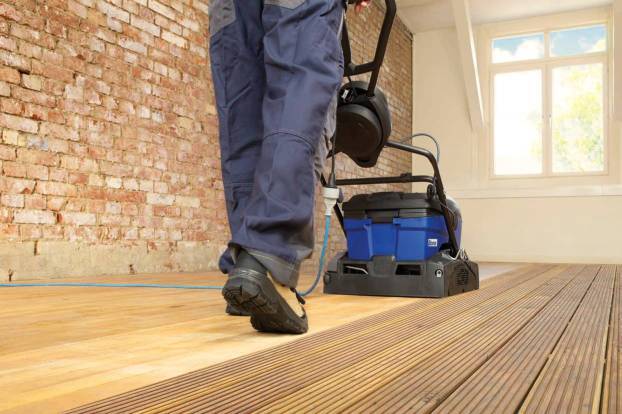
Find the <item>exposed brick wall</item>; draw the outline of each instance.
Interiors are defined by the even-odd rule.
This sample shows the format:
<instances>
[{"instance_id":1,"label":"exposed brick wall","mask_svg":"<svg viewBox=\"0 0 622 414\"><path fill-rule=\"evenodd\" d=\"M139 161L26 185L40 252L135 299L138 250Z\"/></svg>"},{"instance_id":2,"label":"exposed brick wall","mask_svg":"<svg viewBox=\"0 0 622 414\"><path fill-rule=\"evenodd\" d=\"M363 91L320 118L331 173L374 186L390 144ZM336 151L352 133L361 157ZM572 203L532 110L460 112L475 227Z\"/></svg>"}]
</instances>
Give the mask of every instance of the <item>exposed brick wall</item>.
<instances>
[{"instance_id":1,"label":"exposed brick wall","mask_svg":"<svg viewBox=\"0 0 622 414\"><path fill-rule=\"evenodd\" d=\"M0 279L47 276L92 275L116 273L214 269L218 255L228 239L217 145L217 127L207 48L208 14L207 0L1 0L0 11ZM408 135L411 125L412 37L398 21L380 82L392 102L396 135ZM381 19L381 9L375 5L371 10L350 19L356 55L369 54L375 40L364 40ZM410 158L387 152L374 170L362 171L346 160L339 161L340 176L358 176L373 173L391 174L410 170ZM341 241L338 236L333 238L334 249Z\"/></svg>"}]
</instances>

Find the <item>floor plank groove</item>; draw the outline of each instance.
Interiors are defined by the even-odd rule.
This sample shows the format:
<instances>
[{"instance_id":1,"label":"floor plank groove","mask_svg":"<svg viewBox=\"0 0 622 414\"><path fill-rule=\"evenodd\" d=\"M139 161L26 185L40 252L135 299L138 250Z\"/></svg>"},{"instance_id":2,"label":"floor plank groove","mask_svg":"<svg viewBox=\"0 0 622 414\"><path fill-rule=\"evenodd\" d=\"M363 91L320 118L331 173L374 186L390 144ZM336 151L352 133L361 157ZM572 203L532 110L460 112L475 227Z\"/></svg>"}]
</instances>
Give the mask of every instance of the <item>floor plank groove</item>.
<instances>
[{"instance_id":1,"label":"floor plank groove","mask_svg":"<svg viewBox=\"0 0 622 414\"><path fill-rule=\"evenodd\" d=\"M528 289L543 283L537 276L553 268L550 266L531 266L499 277L479 291L439 301L429 301L429 307L417 303L368 319L356 322L351 326L340 328L321 334L316 338L306 338L276 349L265 351L254 356L183 376L174 381L147 390L147 398L129 394L120 398L110 406L117 410L141 412L147 409L151 412L171 412L173 406L184 413L193 410L227 412L236 411L240 400L249 401L247 409L256 408L290 392L294 388L299 388L332 374L339 375L343 370L368 357L374 357L402 341L419 339L423 343L427 331L436 329L438 337L442 334L437 326L453 319L452 326L466 328L462 315L483 302L489 301L493 304L503 300L503 293L516 286ZM392 334L386 335L389 328ZM268 387L272 392L266 393Z\"/></svg>"},{"instance_id":2,"label":"floor plank groove","mask_svg":"<svg viewBox=\"0 0 622 414\"><path fill-rule=\"evenodd\" d=\"M548 282L559 275L562 269L552 269L534 280L530 280L497 296L492 300L484 302L452 319L438 324L428 331L418 334L348 368L331 377L291 394L272 405L267 406L260 411L265 413L290 412L294 410L332 412L369 412L379 410L383 412L390 412L406 401L405 396L411 397L416 391L408 386L397 392L397 398L393 399L389 384L395 381L408 380L411 372L415 371L419 374L418 368L438 358L445 358L470 349L469 338L474 333L485 332L487 323L493 326L486 339L512 325L518 315L508 311L514 305L533 295L546 295L546 291L550 290ZM422 407L407 407L406 412L422 412ZM346 399L338 397L348 392L350 396ZM456 371L447 371L448 375Z\"/></svg>"},{"instance_id":3,"label":"floor plank groove","mask_svg":"<svg viewBox=\"0 0 622 414\"><path fill-rule=\"evenodd\" d=\"M622 267L609 265L502 265L488 266L488 273L505 272L484 281L480 290L445 299L370 298L316 295L309 302L312 332L302 337L257 334L250 329L247 318L233 318L223 315L223 303L217 292L146 291L74 289L20 289L0 290L7 305L0 310L0 413L62 412L77 413L342 413L486 413L545 412L622 414L621 368L622 318ZM178 275L187 284L216 284L223 280L215 275ZM142 276L141 282L164 282L165 275Z\"/></svg>"},{"instance_id":4,"label":"floor plank groove","mask_svg":"<svg viewBox=\"0 0 622 414\"><path fill-rule=\"evenodd\" d=\"M557 313L560 302L576 291L586 291L594 277L597 269L589 269L576 277L580 269L561 273L547 283L507 308L499 315L471 332L460 340L441 350L423 362L412 367L409 372L381 388L375 390L373 394L351 406L348 410L363 411L378 407L387 412L408 412L427 413L433 410L448 397L493 355L497 355L500 349L515 338L516 334L526 329L531 329L541 315L553 315ZM482 412L477 409L468 411L461 403L446 412ZM484 395L479 392L457 400L462 403ZM506 412L511 411L508 406L503 406L501 410L494 412ZM502 367L498 372L505 372Z\"/></svg>"},{"instance_id":5,"label":"floor plank groove","mask_svg":"<svg viewBox=\"0 0 622 414\"><path fill-rule=\"evenodd\" d=\"M613 301L608 342L606 372L603 387L602 410L603 414L616 413L622 413L622 266L617 266L617 278Z\"/></svg>"},{"instance_id":6,"label":"floor plank groove","mask_svg":"<svg viewBox=\"0 0 622 414\"><path fill-rule=\"evenodd\" d=\"M600 271L593 284L570 322L568 327L533 386L519 412L524 413L549 412L571 413L588 412L598 412L601 398L604 365L613 291L616 275L614 266L604 266Z\"/></svg>"},{"instance_id":7,"label":"floor plank groove","mask_svg":"<svg viewBox=\"0 0 622 414\"><path fill-rule=\"evenodd\" d=\"M519 409L531 386L538 376L591 285L596 275L595 267L588 267L583 269L573 281L569 284L539 313L496 353L488 354L489 359L440 405L434 412L439 413L472 412L494 414L502 411L515 412Z\"/></svg>"}]
</instances>

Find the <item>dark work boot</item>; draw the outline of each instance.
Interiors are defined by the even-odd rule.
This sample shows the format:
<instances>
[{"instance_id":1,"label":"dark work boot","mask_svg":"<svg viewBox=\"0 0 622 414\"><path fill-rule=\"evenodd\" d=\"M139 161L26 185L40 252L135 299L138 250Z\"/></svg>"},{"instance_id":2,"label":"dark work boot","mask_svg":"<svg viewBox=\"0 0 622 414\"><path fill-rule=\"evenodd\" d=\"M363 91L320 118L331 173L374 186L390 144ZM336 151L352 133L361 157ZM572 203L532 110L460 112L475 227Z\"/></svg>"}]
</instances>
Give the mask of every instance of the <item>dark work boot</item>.
<instances>
[{"instance_id":1,"label":"dark work boot","mask_svg":"<svg viewBox=\"0 0 622 414\"><path fill-rule=\"evenodd\" d=\"M276 283L267 273L266 269L256 260L246 252L241 251L235 267L231 273L222 291L223 296L229 305L242 309L250 313L252 326L259 331L264 332L294 334L302 334L308 331L308 320L303 307L304 301L294 290Z\"/></svg>"},{"instance_id":2,"label":"dark work boot","mask_svg":"<svg viewBox=\"0 0 622 414\"><path fill-rule=\"evenodd\" d=\"M232 304L227 303L226 309L226 313L229 315L234 316L250 316L250 313L239 307L231 305Z\"/></svg>"}]
</instances>

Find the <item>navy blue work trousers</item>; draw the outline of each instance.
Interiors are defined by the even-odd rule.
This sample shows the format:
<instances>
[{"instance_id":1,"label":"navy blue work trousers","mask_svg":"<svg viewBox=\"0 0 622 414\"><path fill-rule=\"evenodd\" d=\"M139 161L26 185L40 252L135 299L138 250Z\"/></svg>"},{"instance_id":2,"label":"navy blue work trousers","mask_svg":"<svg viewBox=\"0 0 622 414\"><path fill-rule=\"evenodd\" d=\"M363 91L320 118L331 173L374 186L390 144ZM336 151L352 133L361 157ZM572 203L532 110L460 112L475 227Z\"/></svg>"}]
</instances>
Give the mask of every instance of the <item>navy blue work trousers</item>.
<instances>
[{"instance_id":1,"label":"navy blue work trousers","mask_svg":"<svg viewBox=\"0 0 622 414\"><path fill-rule=\"evenodd\" d=\"M326 151L326 140L334 133L336 98L343 74L343 55L339 39L344 10L344 0L212 0L210 6L210 58L218 113L222 171L228 217L232 238L220 261L220 269L226 273L230 271L238 251L242 248L260 261L278 282L291 287L296 287L301 262L312 254L314 243L313 220L315 187Z\"/></svg>"}]
</instances>

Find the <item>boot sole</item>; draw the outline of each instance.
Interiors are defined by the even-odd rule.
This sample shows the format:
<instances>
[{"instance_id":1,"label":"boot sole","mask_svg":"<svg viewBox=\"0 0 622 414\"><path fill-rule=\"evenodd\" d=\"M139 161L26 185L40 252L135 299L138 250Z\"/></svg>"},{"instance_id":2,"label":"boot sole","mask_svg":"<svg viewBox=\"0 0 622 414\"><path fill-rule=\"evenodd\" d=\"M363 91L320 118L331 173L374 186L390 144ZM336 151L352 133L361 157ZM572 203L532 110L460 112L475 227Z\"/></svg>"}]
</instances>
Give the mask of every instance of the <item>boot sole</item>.
<instances>
[{"instance_id":1,"label":"boot sole","mask_svg":"<svg viewBox=\"0 0 622 414\"><path fill-rule=\"evenodd\" d=\"M297 315L275 289L268 277L256 272L244 269L235 269L230 276L222 291L223 296L230 305L242 309L251 315L251 324L257 330L262 332L296 334L302 334L308 331L308 322L306 316L302 317Z\"/></svg>"},{"instance_id":2,"label":"boot sole","mask_svg":"<svg viewBox=\"0 0 622 414\"><path fill-rule=\"evenodd\" d=\"M250 313L249 313L242 309L231 305L229 304L228 303L225 311L228 315L238 317L243 317L250 316Z\"/></svg>"}]
</instances>

